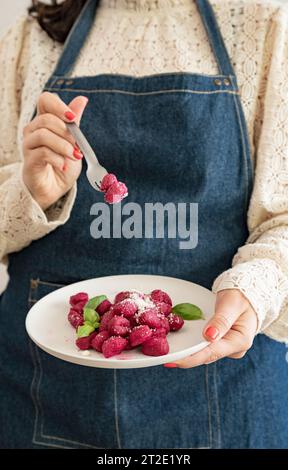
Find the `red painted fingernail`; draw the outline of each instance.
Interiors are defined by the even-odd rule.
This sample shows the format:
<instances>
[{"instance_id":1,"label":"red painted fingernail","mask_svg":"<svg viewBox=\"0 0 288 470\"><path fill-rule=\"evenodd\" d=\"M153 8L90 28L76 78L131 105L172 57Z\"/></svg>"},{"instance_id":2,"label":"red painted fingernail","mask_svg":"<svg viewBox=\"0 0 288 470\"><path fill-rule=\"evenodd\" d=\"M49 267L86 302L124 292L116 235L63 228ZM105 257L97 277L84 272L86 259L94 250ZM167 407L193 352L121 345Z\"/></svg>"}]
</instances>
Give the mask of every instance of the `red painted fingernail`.
<instances>
[{"instance_id":1,"label":"red painted fingernail","mask_svg":"<svg viewBox=\"0 0 288 470\"><path fill-rule=\"evenodd\" d=\"M77 151L77 148L74 148L73 154L75 158L79 160L83 158L83 156L82 151L81 153L78 149Z\"/></svg>"},{"instance_id":2,"label":"red painted fingernail","mask_svg":"<svg viewBox=\"0 0 288 470\"><path fill-rule=\"evenodd\" d=\"M176 368L179 366L175 363L167 363L162 365L164 365L164 367L169 368Z\"/></svg>"},{"instance_id":3,"label":"red painted fingernail","mask_svg":"<svg viewBox=\"0 0 288 470\"><path fill-rule=\"evenodd\" d=\"M64 173L67 169L67 165L65 163L62 168L62 170Z\"/></svg>"},{"instance_id":4,"label":"red painted fingernail","mask_svg":"<svg viewBox=\"0 0 288 470\"><path fill-rule=\"evenodd\" d=\"M64 112L66 113L64 114L67 119L71 121L75 119L76 117L76 116L73 112L69 111L66 111L68 112Z\"/></svg>"},{"instance_id":5,"label":"red painted fingernail","mask_svg":"<svg viewBox=\"0 0 288 470\"><path fill-rule=\"evenodd\" d=\"M219 330L217 328L210 326L205 330L205 336L209 337L210 339L215 340L216 338L219 334Z\"/></svg>"}]
</instances>

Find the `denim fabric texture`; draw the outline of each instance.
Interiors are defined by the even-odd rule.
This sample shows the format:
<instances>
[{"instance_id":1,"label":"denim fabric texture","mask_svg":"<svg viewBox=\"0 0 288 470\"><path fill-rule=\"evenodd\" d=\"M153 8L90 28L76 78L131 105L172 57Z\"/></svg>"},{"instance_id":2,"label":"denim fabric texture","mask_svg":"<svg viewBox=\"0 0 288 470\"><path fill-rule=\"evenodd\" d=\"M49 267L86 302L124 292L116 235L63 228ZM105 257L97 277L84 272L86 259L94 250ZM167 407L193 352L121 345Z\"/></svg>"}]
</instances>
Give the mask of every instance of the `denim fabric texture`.
<instances>
[{"instance_id":1,"label":"denim fabric texture","mask_svg":"<svg viewBox=\"0 0 288 470\"><path fill-rule=\"evenodd\" d=\"M63 226L10 257L8 288L1 297L0 309L2 333L0 343L0 406L1 448L263 448L288 447L288 408L283 407L288 385L288 370L285 358L285 346L259 334L255 339L254 346L241 361L226 360L188 370L166 369L162 366L135 370L110 370L82 367L61 361L45 353L28 339L24 324L28 309L43 296L64 285L87 278L128 273L167 275L193 281L209 288L217 275L230 267L237 248L245 243L248 235L246 220L253 179L248 135L236 77L211 6L208 0L196 0L219 67L219 73L215 76L185 73L159 74L137 78L128 75L108 74L70 79L69 74L94 20L98 1L90 0L70 33L55 71L46 83L45 90L56 93L67 103L80 94L90 98L81 126L101 162L127 184L130 196L122 202L136 202L143 208L145 203L199 203L199 242L194 250L179 250L179 239L112 238L95 240L90 236L91 206L96 202L103 202L103 195L93 190L87 182L85 162L78 183L78 195L69 221Z\"/></svg>"}]
</instances>

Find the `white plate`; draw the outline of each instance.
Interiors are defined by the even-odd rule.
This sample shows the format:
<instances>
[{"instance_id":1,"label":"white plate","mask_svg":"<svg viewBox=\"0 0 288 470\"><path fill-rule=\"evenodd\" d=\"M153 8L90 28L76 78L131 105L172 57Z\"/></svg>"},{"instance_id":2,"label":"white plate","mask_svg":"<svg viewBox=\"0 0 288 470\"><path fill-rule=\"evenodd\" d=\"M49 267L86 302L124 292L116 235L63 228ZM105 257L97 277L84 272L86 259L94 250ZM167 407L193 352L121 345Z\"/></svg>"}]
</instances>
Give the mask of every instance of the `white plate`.
<instances>
[{"instance_id":1,"label":"white plate","mask_svg":"<svg viewBox=\"0 0 288 470\"><path fill-rule=\"evenodd\" d=\"M72 284L56 290L39 300L30 310L26 319L26 329L31 339L42 349L48 353L60 359L77 364L86 366L118 369L148 367L175 361L203 349L208 343L203 339L202 331L205 324L213 314L215 299L215 295L208 290L196 284L176 278L147 275L120 275L91 279ZM86 352L79 351L75 344L76 336L75 331L68 321L67 316L69 309L69 297L81 291L87 292L90 297L106 293L111 302L117 292L135 289L148 293L155 289L161 289L167 292L171 297L174 305L179 303L188 302L198 305L204 313L206 320L186 321L181 330L169 334L167 338L170 346L170 351L167 355L155 357L143 355L139 349L130 350L108 359L101 354L93 350L89 350L89 356Z\"/></svg>"}]
</instances>

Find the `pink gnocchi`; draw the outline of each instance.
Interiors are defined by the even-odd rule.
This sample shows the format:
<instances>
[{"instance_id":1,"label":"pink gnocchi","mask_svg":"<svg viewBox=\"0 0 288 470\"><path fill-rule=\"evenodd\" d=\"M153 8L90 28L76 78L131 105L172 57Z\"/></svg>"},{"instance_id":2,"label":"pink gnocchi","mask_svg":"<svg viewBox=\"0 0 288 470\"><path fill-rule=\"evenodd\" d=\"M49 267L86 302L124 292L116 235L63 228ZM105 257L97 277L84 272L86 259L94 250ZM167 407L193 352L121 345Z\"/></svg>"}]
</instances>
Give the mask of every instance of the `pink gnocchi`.
<instances>
[{"instance_id":1,"label":"pink gnocchi","mask_svg":"<svg viewBox=\"0 0 288 470\"><path fill-rule=\"evenodd\" d=\"M184 320L172 312L172 300L166 292L158 289L147 294L133 290L129 291L119 292L111 302L104 294L89 299L88 294L81 292L70 297L70 310L68 314L68 320L77 332L76 346L81 350L92 349L103 354L105 358L116 356L125 350L139 348L143 354L151 356L159 356L166 355L169 351L169 344L167 340L167 335L181 329L184 324ZM103 190L108 188L110 183L115 183L113 175L107 175L107 179L103 181Z\"/></svg>"},{"instance_id":2,"label":"pink gnocchi","mask_svg":"<svg viewBox=\"0 0 288 470\"><path fill-rule=\"evenodd\" d=\"M113 204L118 203L128 195L128 191L127 187L124 183L120 182L114 174L109 173L105 175L102 181L101 185L100 190L104 192L104 200L109 204Z\"/></svg>"}]
</instances>

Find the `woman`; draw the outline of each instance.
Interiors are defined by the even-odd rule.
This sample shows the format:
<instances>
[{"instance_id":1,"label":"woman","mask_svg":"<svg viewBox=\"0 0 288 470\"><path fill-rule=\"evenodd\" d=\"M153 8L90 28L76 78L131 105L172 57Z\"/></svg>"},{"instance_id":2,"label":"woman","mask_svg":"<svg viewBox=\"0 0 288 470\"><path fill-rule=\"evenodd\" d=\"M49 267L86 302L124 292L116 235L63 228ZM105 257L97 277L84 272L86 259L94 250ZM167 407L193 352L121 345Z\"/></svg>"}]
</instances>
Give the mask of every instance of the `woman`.
<instances>
[{"instance_id":1,"label":"woman","mask_svg":"<svg viewBox=\"0 0 288 470\"><path fill-rule=\"evenodd\" d=\"M52 448L235 448L286 447L288 437L288 411L285 401L288 383L285 342L288 337L288 281L287 277L288 203L287 192L288 106L287 101L288 57L288 8L275 2L206 0L68 0L47 6L35 1L30 11L39 20L23 18L7 33L0 46L1 82L1 228L0 249L2 258L9 256L10 283L1 298L1 420L2 428L1 447ZM44 353L28 340L23 325L28 308L44 295L62 286L81 279L123 273L144 273L168 275L187 279L213 289L217 296L215 314L203 333L211 344L201 352L173 364L137 370L95 370L63 362ZM128 184L130 201L143 205L147 202L199 203L199 241L195 249L180 251L177 239L95 238L90 237L91 205L102 199L87 183L82 155L65 126L70 121L79 122L102 163Z\"/></svg>"}]
</instances>

